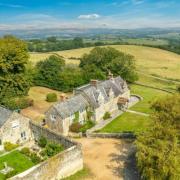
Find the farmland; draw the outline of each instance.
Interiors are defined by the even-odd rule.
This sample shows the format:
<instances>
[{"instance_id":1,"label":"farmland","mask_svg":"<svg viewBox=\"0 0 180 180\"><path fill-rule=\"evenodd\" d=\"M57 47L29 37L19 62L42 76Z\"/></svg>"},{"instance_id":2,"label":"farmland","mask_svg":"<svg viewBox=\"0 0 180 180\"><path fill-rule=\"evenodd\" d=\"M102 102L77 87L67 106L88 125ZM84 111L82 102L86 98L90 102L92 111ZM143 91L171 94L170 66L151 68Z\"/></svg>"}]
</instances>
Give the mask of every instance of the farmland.
<instances>
[{"instance_id":1,"label":"farmland","mask_svg":"<svg viewBox=\"0 0 180 180\"><path fill-rule=\"evenodd\" d=\"M130 54L134 56L136 60L137 70L144 73L148 74L152 74L156 76L158 76L169 79L180 80L180 70L179 72L180 66L180 55L167 51L156 48L146 47L142 46L128 45L113 45L110 47L113 47L123 52ZM78 64L79 60L74 59L77 58L81 57L84 53L88 53L92 48L83 48L79 49L62 51L55 52L59 55L62 56L66 59L66 63L69 64ZM33 64L37 63L37 62L46 58L51 54L54 54L52 53L34 53L30 55L30 59Z\"/></svg>"}]
</instances>

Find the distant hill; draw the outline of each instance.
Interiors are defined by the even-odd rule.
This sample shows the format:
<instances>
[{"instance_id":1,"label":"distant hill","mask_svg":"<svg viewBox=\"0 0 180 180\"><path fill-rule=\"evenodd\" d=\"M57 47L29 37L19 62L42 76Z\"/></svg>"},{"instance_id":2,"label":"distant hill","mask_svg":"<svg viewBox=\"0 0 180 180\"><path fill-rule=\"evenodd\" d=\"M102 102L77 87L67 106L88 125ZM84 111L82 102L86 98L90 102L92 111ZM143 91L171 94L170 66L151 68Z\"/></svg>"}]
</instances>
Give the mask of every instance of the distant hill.
<instances>
[{"instance_id":1,"label":"distant hill","mask_svg":"<svg viewBox=\"0 0 180 180\"><path fill-rule=\"evenodd\" d=\"M89 29L81 29L76 28L62 29L54 29L48 28L50 29L34 29L14 30L10 30L6 29L4 30L0 30L0 36L7 35L5 34L10 34L14 35L23 39L41 38L45 38L51 36L55 36L68 38L72 38L77 36L84 37L90 37L103 34L106 35L110 34L119 36L124 37L134 38L143 37L148 37L152 36L156 37L165 37L170 34L174 35L179 35L180 33L180 28L163 29L157 28L151 28L131 29L109 29L105 28Z\"/></svg>"},{"instance_id":2,"label":"distant hill","mask_svg":"<svg viewBox=\"0 0 180 180\"><path fill-rule=\"evenodd\" d=\"M179 72L180 66L180 55L167 51L156 48L146 47L142 46L128 45L114 45L110 46L113 47L121 51L132 55L135 57L138 71L140 71L143 73L154 75L169 79L180 80L180 70ZM67 63L74 64L78 64L79 60L76 59L80 57L85 53L87 53L93 48L82 48L80 49L70 50L54 52L50 53L31 53L31 54L30 60L34 63L35 63L46 58L50 55L56 53L65 58Z\"/></svg>"}]
</instances>

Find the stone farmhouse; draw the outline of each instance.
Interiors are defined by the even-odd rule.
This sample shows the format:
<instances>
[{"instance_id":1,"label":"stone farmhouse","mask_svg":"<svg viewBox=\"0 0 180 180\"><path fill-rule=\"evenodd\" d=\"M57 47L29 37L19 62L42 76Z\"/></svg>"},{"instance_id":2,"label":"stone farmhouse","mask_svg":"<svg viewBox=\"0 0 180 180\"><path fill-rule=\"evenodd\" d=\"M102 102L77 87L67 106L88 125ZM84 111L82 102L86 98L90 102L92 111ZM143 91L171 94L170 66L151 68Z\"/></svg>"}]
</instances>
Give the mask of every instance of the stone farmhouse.
<instances>
[{"instance_id":1,"label":"stone farmhouse","mask_svg":"<svg viewBox=\"0 0 180 180\"><path fill-rule=\"evenodd\" d=\"M86 122L85 121L90 119L96 123L102 120L106 112L112 114L122 109L127 108L130 97L130 90L129 90L126 82L119 76L114 78L112 74L109 74L108 80L103 81L93 80L88 84L78 88L74 89L74 96L68 99L62 97L61 101L52 106L46 113L45 121L47 126L51 129L64 135L68 135L70 125L75 121L82 124Z\"/></svg>"},{"instance_id":2,"label":"stone farmhouse","mask_svg":"<svg viewBox=\"0 0 180 180\"><path fill-rule=\"evenodd\" d=\"M3 107L0 107L0 142L1 146L4 142L9 142L13 143L22 144L28 141L32 138L31 131L29 125L29 119L17 113L18 112L11 111Z\"/></svg>"}]
</instances>

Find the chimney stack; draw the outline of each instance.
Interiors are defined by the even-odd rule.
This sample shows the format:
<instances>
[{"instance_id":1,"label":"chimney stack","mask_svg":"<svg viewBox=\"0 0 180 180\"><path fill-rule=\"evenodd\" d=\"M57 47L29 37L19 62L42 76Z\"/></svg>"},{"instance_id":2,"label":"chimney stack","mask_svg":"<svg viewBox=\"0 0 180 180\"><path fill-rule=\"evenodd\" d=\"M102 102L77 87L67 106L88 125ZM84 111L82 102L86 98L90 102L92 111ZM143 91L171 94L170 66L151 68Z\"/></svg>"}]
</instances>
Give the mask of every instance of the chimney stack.
<instances>
[{"instance_id":1,"label":"chimney stack","mask_svg":"<svg viewBox=\"0 0 180 180\"><path fill-rule=\"evenodd\" d=\"M60 97L60 101L64 102L66 99L66 98L65 94L61 94Z\"/></svg>"},{"instance_id":2,"label":"chimney stack","mask_svg":"<svg viewBox=\"0 0 180 180\"><path fill-rule=\"evenodd\" d=\"M99 80L91 80L90 83L92 86L97 87L98 81Z\"/></svg>"},{"instance_id":3,"label":"chimney stack","mask_svg":"<svg viewBox=\"0 0 180 180\"><path fill-rule=\"evenodd\" d=\"M113 75L110 70L108 73L108 79L110 80L114 80Z\"/></svg>"}]
</instances>

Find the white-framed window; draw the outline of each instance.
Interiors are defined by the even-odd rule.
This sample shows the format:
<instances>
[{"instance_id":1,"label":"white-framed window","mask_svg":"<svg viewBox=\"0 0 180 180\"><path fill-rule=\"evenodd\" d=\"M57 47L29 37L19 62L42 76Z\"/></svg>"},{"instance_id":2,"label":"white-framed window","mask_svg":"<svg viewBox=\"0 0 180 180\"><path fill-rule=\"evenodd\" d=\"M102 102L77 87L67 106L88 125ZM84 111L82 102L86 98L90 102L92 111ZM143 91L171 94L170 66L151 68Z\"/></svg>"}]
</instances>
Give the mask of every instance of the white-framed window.
<instances>
[{"instance_id":1,"label":"white-framed window","mask_svg":"<svg viewBox=\"0 0 180 180\"><path fill-rule=\"evenodd\" d=\"M56 115L51 115L50 117L51 121L56 121Z\"/></svg>"},{"instance_id":2,"label":"white-framed window","mask_svg":"<svg viewBox=\"0 0 180 180\"><path fill-rule=\"evenodd\" d=\"M12 128L14 129L19 127L19 121L13 121L12 124Z\"/></svg>"},{"instance_id":3,"label":"white-framed window","mask_svg":"<svg viewBox=\"0 0 180 180\"><path fill-rule=\"evenodd\" d=\"M22 132L21 133L21 138L24 140L26 140L26 132L24 131Z\"/></svg>"}]
</instances>

